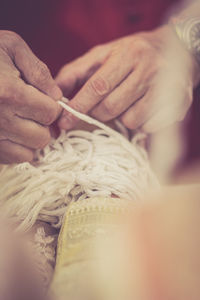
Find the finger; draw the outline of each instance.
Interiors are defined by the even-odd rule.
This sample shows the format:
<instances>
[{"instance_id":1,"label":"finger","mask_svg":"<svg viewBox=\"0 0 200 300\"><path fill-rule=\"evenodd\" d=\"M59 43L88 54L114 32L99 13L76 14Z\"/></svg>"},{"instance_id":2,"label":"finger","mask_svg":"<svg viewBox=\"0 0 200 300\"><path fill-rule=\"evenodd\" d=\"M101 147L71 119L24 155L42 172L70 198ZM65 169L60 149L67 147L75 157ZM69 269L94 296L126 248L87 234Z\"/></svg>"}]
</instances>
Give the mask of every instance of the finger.
<instances>
[{"instance_id":1,"label":"finger","mask_svg":"<svg viewBox=\"0 0 200 300\"><path fill-rule=\"evenodd\" d=\"M3 140L5 141L0 141L0 163L4 164L19 163L25 162L29 162L33 160L34 154L32 150L7 140Z\"/></svg>"},{"instance_id":2,"label":"finger","mask_svg":"<svg viewBox=\"0 0 200 300\"><path fill-rule=\"evenodd\" d=\"M0 51L0 63L1 77L3 77L7 74L9 74L9 78L10 77L20 78L20 74L19 70L16 69L16 67L11 58L6 52Z\"/></svg>"},{"instance_id":3,"label":"finger","mask_svg":"<svg viewBox=\"0 0 200 300\"><path fill-rule=\"evenodd\" d=\"M16 116L14 116L12 120L12 122L8 128L1 129L0 132L0 137L5 138L5 137L11 141L24 146L27 147L35 149L41 149L45 147L49 142L51 137L49 129L42 126L41 125L29 120L23 119Z\"/></svg>"},{"instance_id":4,"label":"finger","mask_svg":"<svg viewBox=\"0 0 200 300\"><path fill-rule=\"evenodd\" d=\"M174 122L179 121L179 122L183 120L193 100L193 94L191 85L186 88L178 83L177 83L175 89L172 85L172 87L162 98L161 95L157 101L155 96L154 98L157 105L157 110L155 110L154 115L143 125L142 129L148 133L152 133L156 131L164 128L173 124Z\"/></svg>"},{"instance_id":5,"label":"finger","mask_svg":"<svg viewBox=\"0 0 200 300\"><path fill-rule=\"evenodd\" d=\"M119 86L114 89L112 93L107 96L101 103L97 105L91 113L93 117L103 122L106 122L115 118L121 114L125 111L135 102L145 94L148 88L146 81L143 75L143 69L139 68L132 72Z\"/></svg>"},{"instance_id":6,"label":"finger","mask_svg":"<svg viewBox=\"0 0 200 300\"><path fill-rule=\"evenodd\" d=\"M58 103L48 96L42 93L33 87L25 84L22 80L18 79L4 78L5 81L1 80L1 84L5 87L2 91L0 96L1 102L1 115L3 115L3 111L11 107L13 112L19 116L24 118L33 120L38 122L44 125L49 125L53 123L57 118L61 111L61 107ZM5 117L6 117L6 110L4 113Z\"/></svg>"},{"instance_id":7,"label":"finger","mask_svg":"<svg viewBox=\"0 0 200 300\"><path fill-rule=\"evenodd\" d=\"M153 133L166 127L171 125L176 122L179 121L179 122L183 120L187 112L187 108L182 111L178 111L176 107L172 106L174 107L164 107L159 111L152 116L142 127L142 130L147 133Z\"/></svg>"},{"instance_id":8,"label":"finger","mask_svg":"<svg viewBox=\"0 0 200 300\"><path fill-rule=\"evenodd\" d=\"M23 79L29 84L40 90L42 92L57 100L61 98L62 96L62 92L53 79L49 70L48 67L35 56L27 44L22 40L21 39L19 44L18 42L15 47L14 56L14 62L16 66L20 71Z\"/></svg>"},{"instance_id":9,"label":"finger","mask_svg":"<svg viewBox=\"0 0 200 300\"><path fill-rule=\"evenodd\" d=\"M94 74L96 71L101 65L106 58L109 52L109 49L107 45L103 46L98 46L93 49L85 54L81 57L77 59L66 65L61 69L56 77L56 81L58 85L66 96L69 96L71 92L75 89L79 87L87 81L90 76Z\"/></svg>"},{"instance_id":10,"label":"finger","mask_svg":"<svg viewBox=\"0 0 200 300\"><path fill-rule=\"evenodd\" d=\"M160 111L157 113L144 124L141 129L145 132L148 133L152 133L162 129L174 123L175 119L172 120L171 115L169 119L167 118L166 117L166 112Z\"/></svg>"},{"instance_id":11,"label":"finger","mask_svg":"<svg viewBox=\"0 0 200 300\"><path fill-rule=\"evenodd\" d=\"M82 88L76 95L69 103L71 107L80 112L85 113L89 112L94 106L112 92L113 89L132 71L132 67L129 63L129 61L121 65L121 54L114 56L110 57L106 62L86 83ZM78 120L68 112L64 112L59 121L60 128L67 129L71 129L75 125Z\"/></svg>"},{"instance_id":12,"label":"finger","mask_svg":"<svg viewBox=\"0 0 200 300\"><path fill-rule=\"evenodd\" d=\"M147 93L133 105L122 115L120 119L125 126L130 129L136 129L142 126L154 113L156 108L155 107L152 97L152 93L148 90Z\"/></svg>"}]
</instances>

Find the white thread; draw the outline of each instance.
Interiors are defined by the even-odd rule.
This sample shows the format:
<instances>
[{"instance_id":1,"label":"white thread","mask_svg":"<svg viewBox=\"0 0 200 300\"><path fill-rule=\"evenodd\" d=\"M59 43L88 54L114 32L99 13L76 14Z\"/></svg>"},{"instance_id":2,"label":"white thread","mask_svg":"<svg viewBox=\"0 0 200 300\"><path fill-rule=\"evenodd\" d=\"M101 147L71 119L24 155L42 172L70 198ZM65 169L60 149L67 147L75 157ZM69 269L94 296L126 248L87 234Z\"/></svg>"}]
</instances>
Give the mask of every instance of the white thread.
<instances>
[{"instance_id":1,"label":"white thread","mask_svg":"<svg viewBox=\"0 0 200 300\"><path fill-rule=\"evenodd\" d=\"M82 130L75 130L65 133L63 130L58 139L52 139L49 145L43 150L37 151L37 161L31 164L27 163L23 163L16 166L7 166L3 168L0 174L0 183L1 187L0 202L3 206L6 213L17 220L20 224L19 229L26 230L30 228L38 220L48 222L53 226L60 228L68 204L72 201L80 201L89 197L98 196L109 197L113 195L125 199L138 201L148 188L158 186L158 182L149 165L147 155L143 148L137 144L139 136L136 136L130 143L124 136L102 123L76 111L61 101L60 105L66 110L85 122L92 124L100 128L90 132Z\"/></svg>"}]
</instances>

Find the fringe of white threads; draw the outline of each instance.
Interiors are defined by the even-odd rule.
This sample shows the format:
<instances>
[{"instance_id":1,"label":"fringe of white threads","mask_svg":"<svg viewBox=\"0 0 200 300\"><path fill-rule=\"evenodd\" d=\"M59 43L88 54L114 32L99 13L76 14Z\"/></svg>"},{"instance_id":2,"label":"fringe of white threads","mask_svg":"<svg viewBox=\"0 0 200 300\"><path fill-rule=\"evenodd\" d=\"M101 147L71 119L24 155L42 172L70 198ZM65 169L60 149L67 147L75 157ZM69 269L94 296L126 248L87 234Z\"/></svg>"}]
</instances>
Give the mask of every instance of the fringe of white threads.
<instances>
[{"instance_id":1,"label":"fringe of white threads","mask_svg":"<svg viewBox=\"0 0 200 300\"><path fill-rule=\"evenodd\" d=\"M16 166L7 166L3 168L0 174L0 184L1 188L0 203L3 207L6 214L15 219L20 224L19 230L27 230L31 228L37 220L45 221L58 228L61 226L63 217L66 211L67 205L72 201L80 201L90 197L98 196L109 197L113 195L128 200L139 201L143 195L149 188L158 186L157 179L151 170L146 153L143 148L137 144L137 136L131 143L124 136L102 123L76 111L61 101L60 105L66 110L87 123L92 124L100 128L90 132L82 130L74 130L67 133L63 131L57 140L52 139L49 145L37 152L37 161L34 163L23 163Z\"/></svg>"}]
</instances>

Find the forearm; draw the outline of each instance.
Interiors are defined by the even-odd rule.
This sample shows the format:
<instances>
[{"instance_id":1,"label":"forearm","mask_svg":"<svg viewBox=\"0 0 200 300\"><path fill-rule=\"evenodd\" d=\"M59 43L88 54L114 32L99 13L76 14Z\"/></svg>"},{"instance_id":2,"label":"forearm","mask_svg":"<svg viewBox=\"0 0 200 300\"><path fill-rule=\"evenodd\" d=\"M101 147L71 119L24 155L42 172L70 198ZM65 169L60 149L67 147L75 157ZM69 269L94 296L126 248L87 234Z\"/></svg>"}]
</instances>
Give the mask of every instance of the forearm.
<instances>
[{"instance_id":1,"label":"forearm","mask_svg":"<svg viewBox=\"0 0 200 300\"><path fill-rule=\"evenodd\" d=\"M189 4L189 2L183 6L175 13L169 18L169 23L176 34L177 37L187 51L190 55L192 60L194 60L195 77L196 78L194 86L195 86L199 83L199 79L200 69L199 70L200 62L200 0L192 0ZM196 60L196 67L195 65Z\"/></svg>"}]
</instances>

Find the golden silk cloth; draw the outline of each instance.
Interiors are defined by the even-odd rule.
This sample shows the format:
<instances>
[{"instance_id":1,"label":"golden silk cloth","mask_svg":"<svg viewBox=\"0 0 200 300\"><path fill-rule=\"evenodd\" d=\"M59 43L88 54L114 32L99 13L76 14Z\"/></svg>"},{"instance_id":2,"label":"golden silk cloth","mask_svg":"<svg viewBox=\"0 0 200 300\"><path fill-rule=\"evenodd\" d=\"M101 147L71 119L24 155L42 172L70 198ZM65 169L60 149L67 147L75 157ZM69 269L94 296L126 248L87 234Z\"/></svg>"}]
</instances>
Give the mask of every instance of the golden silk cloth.
<instances>
[{"instance_id":1,"label":"golden silk cloth","mask_svg":"<svg viewBox=\"0 0 200 300\"><path fill-rule=\"evenodd\" d=\"M91 198L85 200L72 203L67 210L67 212L59 235L57 253L56 265L54 277L51 288L56 300L73 299L105 299L105 285L103 288L99 273L99 267L101 264L103 256L101 258L101 249L98 247L107 240L109 241L113 234L119 226L120 222L118 216L121 216L126 211L125 202L117 198Z\"/></svg>"}]
</instances>

